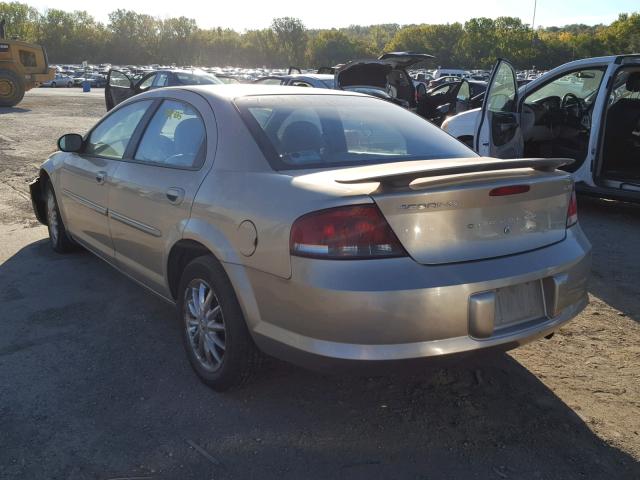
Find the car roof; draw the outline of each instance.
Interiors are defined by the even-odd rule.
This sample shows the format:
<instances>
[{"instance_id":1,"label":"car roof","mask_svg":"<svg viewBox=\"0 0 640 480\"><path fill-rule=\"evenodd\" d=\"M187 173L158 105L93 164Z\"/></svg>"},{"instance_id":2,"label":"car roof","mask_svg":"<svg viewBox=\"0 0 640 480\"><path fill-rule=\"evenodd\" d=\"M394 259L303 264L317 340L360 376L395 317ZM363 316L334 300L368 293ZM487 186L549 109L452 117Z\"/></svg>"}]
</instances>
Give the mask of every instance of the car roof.
<instances>
[{"instance_id":1,"label":"car roof","mask_svg":"<svg viewBox=\"0 0 640 480\"><path fill-rule=\"evenodd\" d=\"M151 90L150 93L165 92L169 95L171 90L178 90L192 91L204 97L230 101L238 97L251 96L286 95L323 95L346 96L368 96L357 93L331 89L310 88L304 89L295 86L263 85L250 83L248 84L198 85L188 85L176 87L167 87L160 89ZM146 93L144 93L136 97L139 98Z\"/></svg>"},{"instance_id":2,"label":"car roof","mask_svg":"<svg viewBox=\"0 0 640 480\"><path fill-rule=\"evenodd\" d=\"M304 78L320 80L333 80L335 75L329 74L318 74L308 73L310 74L302 73L299 74L274 75L267 75L260 77L255 80L270 79L277 79L286 80L291 79Z\"/></svg>"},{"instance_id":3,"label":"car roof","mask_svg":"<svg viewBox=\"0 0 640 480\"><path fill-rule=\"evenodd\" d=\"M292 74L287 76L290 78L308 78L320 80L332 80L334 79L334 75L330 74L313 74L315 73L306 74L302 73L304 74Z\"/></svg>"}]
</instances>

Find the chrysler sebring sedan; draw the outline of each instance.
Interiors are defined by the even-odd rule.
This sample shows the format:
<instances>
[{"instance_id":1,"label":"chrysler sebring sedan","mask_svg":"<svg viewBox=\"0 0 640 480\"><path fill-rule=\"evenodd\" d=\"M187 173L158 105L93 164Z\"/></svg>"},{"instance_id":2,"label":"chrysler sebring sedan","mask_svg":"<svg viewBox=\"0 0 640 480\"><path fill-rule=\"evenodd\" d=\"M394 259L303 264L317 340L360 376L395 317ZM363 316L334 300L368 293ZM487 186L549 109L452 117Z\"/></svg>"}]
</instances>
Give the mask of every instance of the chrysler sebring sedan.
<instances>
[{"instance_id":1,"label":"chrysler sebring sedan","mask_svg":"<svg viewBox=\"0 0 640 480\"><path fill-rule=\"evenodd\" d=\"M51 248L60 253L82 246L177 307L186 354L196 373L216 391L240 384L256 372L264 353L299 363L367 362L424 358L494 348L508 349L550 334L585 308L591 247L578 224L576 200L570 175L556 168L569 162L565 159L522 159L510 161L479 157L461 143L406 109L376 98L350 92L251 85L215 85L159 89L140 94L116 106L84 136L69 133L58 140L59 149L43 165L30 190L37 219L48 226Z\"/></svg>"}]
</instances>

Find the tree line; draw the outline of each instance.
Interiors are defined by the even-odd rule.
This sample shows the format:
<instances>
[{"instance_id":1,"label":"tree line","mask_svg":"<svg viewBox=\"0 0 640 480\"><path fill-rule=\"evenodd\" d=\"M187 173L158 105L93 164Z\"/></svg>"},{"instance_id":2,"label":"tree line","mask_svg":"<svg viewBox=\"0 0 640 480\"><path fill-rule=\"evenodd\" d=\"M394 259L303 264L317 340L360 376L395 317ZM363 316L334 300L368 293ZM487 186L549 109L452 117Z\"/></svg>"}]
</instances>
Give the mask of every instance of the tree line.
<instances>
[{"instance_id":1,"label":"tree line","mask_svg":"<svg viewBox=\"0 0 640 480\"><path fill-rule=\"evenodd\" d=\"M640 52L640 13L622 14L611 24L590 26L581 24L533 29L515 17L474 18L464 23L407 25L387 24L330 29L307 29L301 20L288 17L274 19L268 28L239 32L225 28L201 29L194 19L185 17L162 19L130 10L118 9L109 14L107 24L99 22L85 11L69 12L57 9L49 9L42 12L26 4L17 2L0 2L0 18L6 18L6 35L45 45L51 63L78 63L82 61L131 65L146 64L160 64L256 67L285 67L291 65L306 67L330 66L357 58L375 57L386 51L411 50L435 55L433 66L489 69L497 57L509 58L519 68L547 69L574 59L603 55Z\"/></svg>"}]
</instances>

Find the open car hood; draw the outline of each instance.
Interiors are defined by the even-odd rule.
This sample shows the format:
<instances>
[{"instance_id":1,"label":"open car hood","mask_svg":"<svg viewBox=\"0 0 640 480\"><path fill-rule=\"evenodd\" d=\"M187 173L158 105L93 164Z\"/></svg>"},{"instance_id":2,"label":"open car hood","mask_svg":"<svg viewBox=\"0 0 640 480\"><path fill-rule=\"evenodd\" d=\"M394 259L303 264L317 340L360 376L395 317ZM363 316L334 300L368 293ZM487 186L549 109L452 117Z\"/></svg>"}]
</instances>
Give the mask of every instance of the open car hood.
<instances>
[{"instance_id":1,"label":"open car hood","mask_svg":"<svg viewBox=\"0 0 640 480\"><path fill-rule=\"evenodd\" d=\"M415 64L434 58L433 55L410 52L390 52L383 55L377 59L369 59L355 60L344 65L335 72L335 84L337 88L342 88L350 86L372 86L380 88L385 88L387 83L387 76L389 72L395 69L405 69Z\"/></svg>"}]
</instances>

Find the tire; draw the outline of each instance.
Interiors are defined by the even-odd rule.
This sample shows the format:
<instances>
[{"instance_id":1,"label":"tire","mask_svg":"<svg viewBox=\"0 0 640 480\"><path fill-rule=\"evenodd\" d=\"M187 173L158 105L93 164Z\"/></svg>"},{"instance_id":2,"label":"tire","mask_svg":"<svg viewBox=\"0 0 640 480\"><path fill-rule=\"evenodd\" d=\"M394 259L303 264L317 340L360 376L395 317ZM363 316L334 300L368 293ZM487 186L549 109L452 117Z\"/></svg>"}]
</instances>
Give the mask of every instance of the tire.
<instances>
[{"instance_id":1,"label":"tire","mask_svg":"<svg viewBox=\"0 0 640 480\"><path fill-rule=\"evenodd\" d=\"M0 107L12 107L18 104L23 99L25 92L25 85L23 79L13 71L4 69L0 69Z\"/></svg>"},{"instance_id":2,"label":"tire","mask_svg":"<svg viewBox=\"0 0 640 480\"><path fill-rule=\"evenodd\" d=\"M67 84L67 88L71 88L73 86L73 82L68 82Z\"/></svg>"},{"instance_id":3,"label":"tire","mask_svg":"<svg viewBox=\"0 0 640 480\"><path fill-rule=\"evenodd\" d=\"M45 189L45 196L47 220L47 224L50 244L53 250L59 253L67 253L77 249L76 244L69 236L62 220L53 188L51 182L47 181Z\"/></svg>"},{"instance_id":4,"label":"tire","mask_svg":"<svg viewBox=\"0 0 640 480\"><path fill-rule=\"evenodd\" d=\"M258 371L264 357L254 343L249 332L241 309L231 283L219 262L210 254L195 259L188 264L182 273L178 293L177 310L182 332L183 344L191 366L204 383L216 391L222 392L245 383Z\"/></svg>"},{"instance_id":5,"label":"tire","mask_svg":"<svg viewBox=\"0 0 640 480\"><path fill-rule=\"evenodd\" d=\"M56 82L51 82L51 88L56 88L57 86Z\"/></svg>"}]
</instances>

